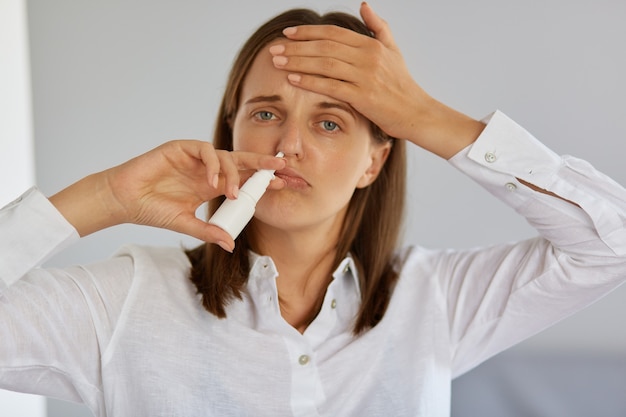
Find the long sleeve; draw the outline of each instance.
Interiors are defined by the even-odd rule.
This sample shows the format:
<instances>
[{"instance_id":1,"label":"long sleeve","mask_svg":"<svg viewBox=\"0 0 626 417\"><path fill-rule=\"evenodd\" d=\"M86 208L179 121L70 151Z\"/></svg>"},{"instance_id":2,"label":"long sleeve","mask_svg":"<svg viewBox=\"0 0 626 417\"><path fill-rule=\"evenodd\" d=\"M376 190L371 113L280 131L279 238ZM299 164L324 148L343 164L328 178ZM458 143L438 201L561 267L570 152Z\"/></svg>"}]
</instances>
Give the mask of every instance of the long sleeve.
<instances>
[{"instance_id":1,"label":"long sleeve","mask_svg":"<svg viewBox=\"0 0 626 417\"><path fill-rule=\"evenodd\" d=\"M450 162L524 217L538 232L541 237L518 243L449 253L441 259L443 290L446 294L453 352L453 368L455 376L462 373L489 357L583 308L626 280L626 191L617 183L596 170L588 162L568 156L560 157L546 147L501 112L495 112L481 136L473 145L453 157ZM523 184L520 179L562 198L535 191Z\"/></svg>"},{"instance_id":2,"label":"long sleeve","mask_svg":"<svg viewBox=\"0 0 626 417\"><path fill-rule=\"evenodd\" d=\"M15 282L30 270L39 265L52 255L79 238L76 231L34 186L13 202L0 209L0 291Z\"/></svg>"},{"instance_id":3,"label":"long sleeve","mask_svg":"<svg viewBox=\"0 0 626 417\"><path fill-rule=\"evenodd\" d=\"M88 267L76 266L63 269L42 269L37 267L43 260L66 245L78 239L76 232L37 189L32 189L0 211L0 254L0 277L4 287L0 289L0 388L49 396L85 403L95 412L101 415L104 407L101 378L102 354L109 344L132 278L132 260L127 257L119 257Z\"/></svg>"}]
</instances>

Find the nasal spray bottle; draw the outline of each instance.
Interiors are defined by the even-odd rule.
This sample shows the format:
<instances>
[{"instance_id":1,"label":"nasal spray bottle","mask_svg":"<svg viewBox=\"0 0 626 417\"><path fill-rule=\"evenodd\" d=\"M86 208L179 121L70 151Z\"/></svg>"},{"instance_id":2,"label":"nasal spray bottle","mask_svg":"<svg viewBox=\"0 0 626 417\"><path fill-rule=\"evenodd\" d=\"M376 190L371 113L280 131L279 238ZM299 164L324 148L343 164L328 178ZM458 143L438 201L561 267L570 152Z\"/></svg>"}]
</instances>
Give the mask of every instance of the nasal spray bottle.
<instances>
[{"instance_id":1,"label":"nasal spray bottle","mask_svg":"<svg viewBox=\"0 0 626 417\"><path fill-rule=\"evenodd\" d=\"M274 177L274 170L267 170L261 169L254 173L244 184L239 191L238 198L233 200L226 199L209 220L208 223L213 224L221 228L225 231L235 240L240 233L254 215L256 204L265 192L270 182ZM275 157L283 157L284 153L280 152Z\"/></svg>"}]
</instances>

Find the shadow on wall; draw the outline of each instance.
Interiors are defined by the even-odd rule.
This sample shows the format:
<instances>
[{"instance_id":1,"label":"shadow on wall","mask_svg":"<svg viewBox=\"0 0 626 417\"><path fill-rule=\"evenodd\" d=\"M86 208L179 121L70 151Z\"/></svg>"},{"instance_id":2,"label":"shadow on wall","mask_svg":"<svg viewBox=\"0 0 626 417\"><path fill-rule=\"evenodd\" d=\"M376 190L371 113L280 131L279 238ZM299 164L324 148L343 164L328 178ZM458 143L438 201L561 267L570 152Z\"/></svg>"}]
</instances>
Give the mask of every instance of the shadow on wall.
<instances>
[{"instance_id":1,"label":"shadow on wall","mask_svg":"<svg viewBox=\"0 0 626 417\"><path fill-rule=\"evenodd\" d=\"M626 417L626 356L572 353L521 353L513 351L507 351L493 358L471 371L455 380L452 387L452 417Z\"/></svg>"},{"instance_id":2,"label":"shadow on wall","mask_svg":"<svg viewBox=\"0 0 626 417\"><path fill-rule=\"evenodd\" d=\"M455 380L452 389L452 417L626 417L626 356L611 356L595 354L561 353L525 353L507 351L491 359L480 366ZM48 417L93 417L87 407L56 400L48 400Z\"/></svg>"}]
</instances>

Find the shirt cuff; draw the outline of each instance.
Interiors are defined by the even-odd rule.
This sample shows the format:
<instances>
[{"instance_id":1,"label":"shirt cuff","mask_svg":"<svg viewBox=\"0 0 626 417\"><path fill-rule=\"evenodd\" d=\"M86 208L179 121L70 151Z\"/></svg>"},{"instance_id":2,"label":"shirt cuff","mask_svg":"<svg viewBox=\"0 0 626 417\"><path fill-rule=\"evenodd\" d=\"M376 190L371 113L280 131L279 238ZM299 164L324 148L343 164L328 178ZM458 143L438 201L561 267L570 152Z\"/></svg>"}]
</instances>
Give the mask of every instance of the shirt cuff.
<instances>
[{"instance_id":1,"label":"shirt cuff","mask_svg":"<svg viewBox=\"0 0 626 417\"><path fill-rule=\"evenodd\" d=\"M563 164L561 157L547 147L522 127L500 111L497 111L483 120L487 125L475 143L456 155L453 159L460 159L466 157L487 169L525 180L543 189L547 189L555 179L556 174Z\"/></svg>"},{"instance_id":2,"label":"shirt cuff","mask_svg":"<svg viewBox=\"0 0 626 417\"><path fill-rule=\"evenodd\" d=\"M623 202L626 198L626 193L623 188L596 170L586 162L570 157L561 157L539 141L523 128L498 110L484 120L488 124L476 141L449 159L451 164L475 180L495 196L527 217L529 213L521 209L530 199L539 200L539 193L522 184L518 178L576 204L571 204L561 200L552 201L552 206L558 206L559 211L572 217L579 217L583 211L597 234L615 254L626 254L624 223L624 207Z\"/></svg>"},{"instance_id":3,"label":"shirt cuff","mask_svg":"<svg viewBox=\"0 0 626 417\"><path fill-rule=\"evenodd\" d=\"M548 189L562 164L561 157L552 151L536 139L528 132L499 110L482 120L487 124L483 131L476 141L448 160L452 165L472 178L497 197L516 209L522 205L531 194L531 190L521 184L518 178L533 184L542 189Z\"/></svg>"},{"instance_id":4,"label":"shirt cuff","mask_svg":"<svg viewBox=\"0 0 626 417\"><path fill-rule=\"evenodd\" d=\"M9 286L18 280L31 269L42 264L48 258L79 238L77 231L66 220L40 191L34 187L26 191L23 195L0 210L0 255L0 287Z\"/></svg>"}]
</instances>

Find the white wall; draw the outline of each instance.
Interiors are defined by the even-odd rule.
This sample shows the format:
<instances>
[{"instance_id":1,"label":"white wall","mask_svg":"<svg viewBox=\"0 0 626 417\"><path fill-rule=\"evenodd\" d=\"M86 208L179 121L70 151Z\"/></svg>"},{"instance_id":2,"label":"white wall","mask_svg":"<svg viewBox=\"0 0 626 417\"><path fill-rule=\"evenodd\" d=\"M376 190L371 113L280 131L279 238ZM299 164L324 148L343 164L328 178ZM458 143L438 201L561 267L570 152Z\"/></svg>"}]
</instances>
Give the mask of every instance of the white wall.
<instances>
[{"instance_id":1,"label":"white wall","mask_svg":"<svg viewBox=\"0 0 626 417\"><path fill-rule=\"evenodd\" d=\"M114 165L172 138L209 138L215 113L230 62L241 43L260 22L282 10L304 4L277 0L209 3L204 1L169 2L149 0L93 2L30 0L29 9L33 72L37 180L44 192L51 193L89 173ZM499 107L556 151L582 156L618 181L626 185L625 139L626 56L624 52L626 5L622 0L525 2L494 0L430 2L370 1L391 25L412 73L431 94L474 117L481 117ZM407 242L436 247L464 247L525 238L533 234L524 221L437 158L415 149L411 155L410 217L406 235ZM587 310L522 344L518 349L563 351L626 352L626 336L621 319L626 315L626 286ZM51 261L55 266L104 258L125 242L175 244L194 241L167 232L122 225L90 237ZM356 12L359 1L310 1L309 6L322 11L332 8Z\"/></svg>"},{"instance_id":2,"label":"white wall","mask_svg":"<svg viewBox=\"0 0 626 417\"><path fill-rule=\"evenodd\" d=\"M0 206L4 205L20 195L25 188L35 183L32 131L31 96L28 46L25 1L21 0L0 0L0 177L2 186L0 188Z\"/></svg>"},{"instance_id":3,"label":"white wall","mask_svg":"<svg viewBox=\"0 0 626 417\"><path fill-rule=\"evenodd\" d=\"M32 146L32 125L30 79L25 1L21 0L0 0L0 185L0 207L11 201L22 193L24 189L34 184L34 156ZM0 416L23 417L45 417L45 398L37 396L18 394L0 390Z\"/></svg>"}]
</instances>

